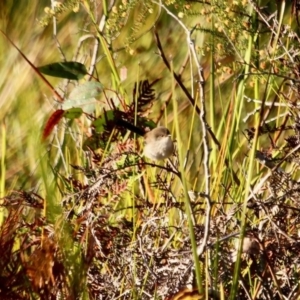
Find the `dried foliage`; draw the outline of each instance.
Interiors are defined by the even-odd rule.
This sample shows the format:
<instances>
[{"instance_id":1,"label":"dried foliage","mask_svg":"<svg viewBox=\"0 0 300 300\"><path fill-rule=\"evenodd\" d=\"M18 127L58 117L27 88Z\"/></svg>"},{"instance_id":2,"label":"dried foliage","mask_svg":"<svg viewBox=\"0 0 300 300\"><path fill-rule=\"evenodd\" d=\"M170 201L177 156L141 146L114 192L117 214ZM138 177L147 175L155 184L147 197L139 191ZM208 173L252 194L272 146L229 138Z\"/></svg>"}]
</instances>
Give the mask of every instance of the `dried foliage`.
<instances>
[{"instance_id":1,"label":"dried foliage","mask_svg":"<svg viewBox=\"0 0 300 300\"><path fill-rule=\"evenodd\" d=\"M2 227L0 241L2 258L0 299L77 299L85 289L91 299L133 299L133 289L137 299L152 299L154 295L163 299L183 299L187 295L197 295L197 291L184 287L194 285L193 262L190 252L190 244L183 204L179 199L173 199L171 188L174 178L163 168L151 182L145 182L148 178L140 178L140 192L133 194L130 182L134 173L140 174L147 165L135 158L135 153L129 150L116 153L103 161L99 154L91 152L91 162L89 167L73 166L76 171L82 173L87 180L85 183L73 178L65 178L65 184L70 187L70 192L64 196L62 204L64 223L68 224L73 245L79 247L79 261L66 262L65 246L60 242L55 229L40 215L46 200L39 197L36 193L14 192L5 198L3 206L7 209L8 215ZM248 217L257 220L247 231L247 236L244 240L240 295L238 299L246 299L252 284L248 277L251 273L251 281L257 280L256 291L257 299L281 299L281 294L297 300L298 270L300 245L298 237L300 183L292 179L292 174L285 172L278 164L285 163L294 163L298 169L298 126L294 125L294 131L284 139L288 142L282 149L282 157L274 159L265 153L258 152L257 157L271 172L258 191L254 191L249 203ZM236 252L229 238L224 240L217 238L236 232L239 228L237 217L240 209L239 205L233 205L230 210L225 211L222 201L215 204L215 211L210 230L210 240L207 246L212 262L218 262L209 266L212 283L222 283L225 293L229 293ZM80 265L82 280L75 288L69 268L70 263ZM143 188L147 185L157 192L157 199L164 199L161 203L151 203L151 199L146 195ZM202 200L197 198L193 203L193 209L196 220L203 215ZM178 211L178 226L170 225L171 210ZM128 192L132 198L131 205L119 207L118 203L122 202ZM201 240L203 233L202 226L195 225L196 239ZM266 127L261 133L270 136L278 132ZM216 300L218 295L214 290L211 297ZM205 265L204 256L201 260Z\"/></svg>"},{"instance_id":2,"label":"dried foliage","mask_svg":"<svg viewBox=\"0 0 300 300\"><path fill-rule=\"evenodd\" d=\"M139 299L152 299L153 295L170 299L182 299L171 297L176 291L180 291L178 296L196 292L185 288L186 284L194 285L192 267L193 262L190 252L190 242L182 203L172 198L170 188L172 184L167 172L162 170L151 183L151 188L159 192L159 198L164 199L162 204L151 203L148 197L132 195L134 207L118 208L118 202L122 201L122 195L132 192L128 182L131 176L133 165L129 163L118 168L116 162L122 157L130 154L118 154L101 163L99 157L93 153L93 169L81 170L89 180L86 184L71 178L66 180L72 188L72 192L64 197L63 206L65 221L71 228L71 234L74 244L79 246L81 260L80 265L83 278L86 278L87 285L86 289L90 299L113 299L119 297L123 299L132 299L133 288ZM70 271L66 259L64 245L59 242L56 231L40 214L45 201L35 193L14 192L4 199L4 206L9 212L1 231L1 299L76 299L84 289L84 281L76 289L67 278ZM285 172L273 170L270 176L260 190L254 194L249 209L249 218L253 212L260 221L248 230L243 249L244 255L241 277L242 287L239 299L245 299L250 287L248 272L250 272L252 280L257 279L259 283L257 287L258 299L280 299L280 294L292 295L298 282L297 269L289 266L298 266L300 246L297 235L299 220L299 183L293 181ZM229 292L235 254L228 240L218 242L217 236L223 236L238 229L236 216L239 210L239 206L233 206L231 211L225 212L222 208L222 204L216 204L216 210L210 230L211 234L209 249L211 260L218 262L217 268L213 265L209 268L213 281L222 282L225 291ZM183 217L177 226L171 226L169 218L171 209L177 209ZM202 215L201 201L197 200L192 204L196 218ZM138 215L135 225L122 211L132 211ZM195 226L196 235L199 242L203 234L203 227ZM138 168L145 167L144 163L137 163ZM109 221L115 216L113 224Z\"/></svg>"}]
</instances>

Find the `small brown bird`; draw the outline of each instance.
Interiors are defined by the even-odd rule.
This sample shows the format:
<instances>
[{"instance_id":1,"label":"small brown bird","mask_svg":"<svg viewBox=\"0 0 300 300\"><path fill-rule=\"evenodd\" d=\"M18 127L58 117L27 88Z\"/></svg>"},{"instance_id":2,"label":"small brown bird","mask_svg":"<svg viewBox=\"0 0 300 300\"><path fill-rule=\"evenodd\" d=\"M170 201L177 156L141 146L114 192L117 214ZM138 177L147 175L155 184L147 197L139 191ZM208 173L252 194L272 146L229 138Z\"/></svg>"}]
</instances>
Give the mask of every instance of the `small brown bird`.
<instances>
[{"instance_id":1,"label":"small brown bird","mask_svg":"<svg viewBox=\"0 0 300 300\"><path fill-rule=\"evenodd\" d=\"M171 137L170 131L166 128L162 126L158 126L160 127L155 128L148 132L144 135L144 143L145 141L144 150L144 155L149 158L153 160L163 160L169 157L173 154L174 150L174 144Z\"/></svg>"}]
</instances>

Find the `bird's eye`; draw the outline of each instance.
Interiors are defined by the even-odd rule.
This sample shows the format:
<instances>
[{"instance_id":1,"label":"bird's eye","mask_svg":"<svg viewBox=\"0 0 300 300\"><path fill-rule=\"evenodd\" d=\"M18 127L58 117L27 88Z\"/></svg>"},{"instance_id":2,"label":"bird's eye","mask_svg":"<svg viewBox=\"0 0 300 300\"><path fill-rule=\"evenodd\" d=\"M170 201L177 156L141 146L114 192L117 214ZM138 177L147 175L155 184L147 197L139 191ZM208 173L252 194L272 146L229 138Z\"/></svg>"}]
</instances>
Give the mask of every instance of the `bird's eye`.
<instances>
[{"instance_id":1,"label":"bird's eye","mask_svg":"<svg viewBox=\"0 0 300 300\"><path fill-rule=\"evenodd\" d=\"M164 133L166 136L170 135L170 132L167 128Z\"/></svg>"}]
</instances>

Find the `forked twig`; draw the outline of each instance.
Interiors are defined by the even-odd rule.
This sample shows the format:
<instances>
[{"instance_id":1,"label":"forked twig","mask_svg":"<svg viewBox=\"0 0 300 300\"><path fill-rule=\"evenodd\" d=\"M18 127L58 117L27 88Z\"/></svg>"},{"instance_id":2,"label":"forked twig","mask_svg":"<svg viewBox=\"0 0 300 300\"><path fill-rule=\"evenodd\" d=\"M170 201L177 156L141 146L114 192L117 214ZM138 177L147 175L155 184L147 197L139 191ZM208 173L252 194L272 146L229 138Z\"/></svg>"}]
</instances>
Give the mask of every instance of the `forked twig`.
<instances>
[{"instance_id":1,"label":"forked twig","mask_svg":"<svg viewBox=\"0 0 300 300\"><path fill-rule=\"evenodd\" d=\"M196 111L196 112L200 117L201 113L201 110L196 104L194 99L189 92L185 86L182 82L180 76L174 72L173 71L173 76L176 82L180 87L186 96L189 101ZM170 71L172 71L171 67L164 53L163 48L160 41L158 33L155 29L154 34L156 41L157 46L160 52L160 55L165 64ZM205 123L205 129L209 134L211 137L213 141L217 146L219 151L220 149L221 151L221 145L217 138L210 127L206 121ZM234 170L232 170L233 178L237 185L240 185L240 181ZM227 158L225 160L225 164L228 169L229 167L229 162ZM200 86L202 83L198 82Z\"/></svg>"}]
</instances>

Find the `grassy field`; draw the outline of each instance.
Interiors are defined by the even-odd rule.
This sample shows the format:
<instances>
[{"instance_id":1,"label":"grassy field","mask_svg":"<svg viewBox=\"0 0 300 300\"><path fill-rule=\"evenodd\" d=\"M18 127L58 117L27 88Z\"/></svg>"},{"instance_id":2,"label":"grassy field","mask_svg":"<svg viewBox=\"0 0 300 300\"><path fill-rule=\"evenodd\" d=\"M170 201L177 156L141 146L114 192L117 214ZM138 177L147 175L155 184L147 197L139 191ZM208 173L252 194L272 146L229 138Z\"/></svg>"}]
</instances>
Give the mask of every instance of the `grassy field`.
<instances>
[{"instance_id":1,"label":"grassy field","mask_svg":"<svg viewBox=\"0 0 300 300\"><path fill-rule=\"evenodd\" d=\"M299 299L298 265L299 237L299 146L298 67L299 31L297 6L271 1L161 1L95 1L89 0L41 1L33 0L29 3L13 0L0 3L0 67L1 173L0 250L2 254L0 289L0 299L245 299ZM177 149L169 161L155 162L143 158L143 138L129 132L124 121L146 130L161 124L169 128ZM60 61L58 77L44 75L36 68ZM66 61L79 62L87 68L82 74L62 67ZM79 80L68 80L71 72ZM61 79L63 70L69 75ZM65 106L68 101L75 110ZM22 54L35 66L30 66Z\"/></svg>"}]
</instances>

